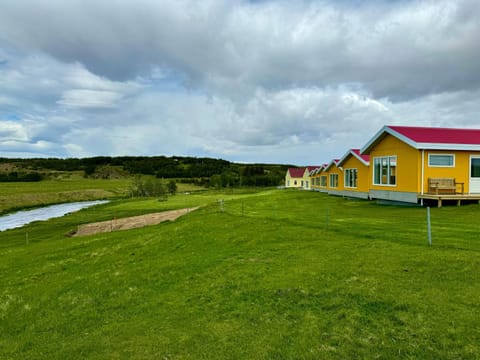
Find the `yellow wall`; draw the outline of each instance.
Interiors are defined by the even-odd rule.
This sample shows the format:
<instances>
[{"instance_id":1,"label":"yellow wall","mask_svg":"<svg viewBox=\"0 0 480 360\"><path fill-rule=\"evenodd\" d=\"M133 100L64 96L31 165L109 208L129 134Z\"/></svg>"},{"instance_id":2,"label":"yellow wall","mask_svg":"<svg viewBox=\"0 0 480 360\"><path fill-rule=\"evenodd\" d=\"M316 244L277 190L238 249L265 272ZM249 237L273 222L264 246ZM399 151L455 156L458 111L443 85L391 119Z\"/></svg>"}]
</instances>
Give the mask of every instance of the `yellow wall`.
<instances>
[{"instance_id":1,"label":"yellow wall","mask_svg":"<svg viewBox=\"0 0 480 360\"><path fill-rule=\"evenodd\" d=\"M417 150L403 142L388 134L370 151L370 175L371 189L378 190L383 190L409 192L420 192L421 151ZM375 185L373 180L374 168L374 158L382 156L397 156L396 185Z\"/></svg>"},{"instance_id":2,"label":"yellow wall","mask_svg":"<svg viewBox=\"0 0 480 360\"><path fill-rule=\"evenodd\" d=\"M328 187L322 186L321 185L321 177L323 176L327 176L324 171L322 171L312 176L311 177L311 185L312 189L325 189ZM316 184L317 178L319 182L319 185ZM327 186L328 184L328 179L327 181Z\"/></svg>"},{"instance_id":3,"label":"yellow wall","mask_svg":"<svg viewBox=\"0 0 480 360\"><path fill-rule=\"evenodd\" d=\"M307 168L304 174L304 188L307 189L312 189L312 180L310 174L310 173ZM307 184L307 180L308 182L308 187Z\"/></svg>"},{"instance_id":4,"label":"yellow wall","mask_svg":"<svg viewBox=\"0 0 480 360\"><path fill-rule=\"evenodd\" d=\"M431 177L445 178L446 177L455 178L456 182L464 182L464 192L469 194L470 164L470 156L473 155L479 156L480 152L456 151L448 151L425 150L424 161L424 193L428 192L428 178ZM445 154L454 155L455 159L455 167L430 167L428 164L428 154ZM458 191L460 191L460 187L458 187Z\"/></svg>"},{"instance_id":5,"label":"yellow wall","mask_svg":"<svg viewBox=\"0 0 480 360\"><path fill-rule=\"evenodd\" d=\"M327 188L330 190L343 190L344 188L344 182L343 171L335 165L332 165L329 169L323 172L322 174L327 176ZM330 180L330 174L338 174L338 187L334 188L331 187Z\"/></svg>"},{"instance_id":6,"label":"yellow wall","mask_svg":"<svg viewBox=\"0 0 480 360\"><path fill-rule=\"evenodd\" d=\"M304 179L302 178L293 178L291 177L289 172L287 171L286 177L285 180L285 187L294 188L298 188L302 187L301 182ZM295 179L297 182L297 184L295 184ZM290 183L288 182L289 180L290 182Z\"/></svg>"},{"instance_id":7,"label":"yellow wall","mask_svg":"<svg viewBox=\"0 0 480 360\"><path fill-rule=\"evenodd\" d=\"M312 176L310 176L311 186L312 189L318 189L321 187L318 185L316 185L316 181L318 181L315 179L320 179L320 174L316 174Z\"/></svg>"},{"instance_id":8,"label":"yellow wall","mask_svg":"<svg viewBox=\"0 0 480 360\"><path fill-rule=\"evenodd\" d=\"M363 192L368 192L370 188L371 181L370 168L363 163L354 156L350 155L347 159L342 165L343 170L348 169L357 169L357 188L349 188L345 187L345 190Z\"/></svg>"},{"instance_id":9,"label":"yellow wall","mask_svg":"<svg viewBox=\"0 0 480 360\"><path fill-rule=\"evenodd\" d=\"M288 171L287 171L285 179L285 187L294 188L306 188L306 181L308 181L308 188L311 188L311 181L308 170L305 170L303 177L299 178L293 177L290 176L290 172ZM290 181L290 185L288 185L289 183L289 179ZM296 180L296 185L295 183Z\"/></svg>"}]
</instances>

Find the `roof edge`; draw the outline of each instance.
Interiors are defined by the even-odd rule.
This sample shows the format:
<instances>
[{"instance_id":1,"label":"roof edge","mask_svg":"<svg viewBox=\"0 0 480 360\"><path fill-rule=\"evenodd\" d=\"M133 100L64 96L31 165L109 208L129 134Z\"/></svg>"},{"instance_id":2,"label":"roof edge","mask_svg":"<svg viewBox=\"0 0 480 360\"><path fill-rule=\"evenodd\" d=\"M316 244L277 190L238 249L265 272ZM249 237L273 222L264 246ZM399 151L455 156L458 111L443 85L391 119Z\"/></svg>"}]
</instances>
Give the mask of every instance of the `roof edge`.
<instances>
[{"instance_id":1,"label":"roof edge","mask_svg":"<svg viewBox=\"0 0 480 360\"><path fill-rule=\"evenodd\" d=\"M391 135L410 146L416 149L419 149L418 143L392 129L389 125L385 125L368 141L366 145L365 145L360 149L360 153L363 154L368 155L373 147L387 134Z\"/></svg>"},{"instance_id":2,"label":"roof edge","mask_svg":"<svg viewBox=\"0 0 480 360\"><path fill-rule=\"evenodd\" d=\"M362 163L366 166L369 166L369 162L367 162L362 158L354 151L356 149L349 149L345 155L340 159L337 165L338 166L340 167L346 161L350 154L356 158Z\"/></svg>"}]
</instances>

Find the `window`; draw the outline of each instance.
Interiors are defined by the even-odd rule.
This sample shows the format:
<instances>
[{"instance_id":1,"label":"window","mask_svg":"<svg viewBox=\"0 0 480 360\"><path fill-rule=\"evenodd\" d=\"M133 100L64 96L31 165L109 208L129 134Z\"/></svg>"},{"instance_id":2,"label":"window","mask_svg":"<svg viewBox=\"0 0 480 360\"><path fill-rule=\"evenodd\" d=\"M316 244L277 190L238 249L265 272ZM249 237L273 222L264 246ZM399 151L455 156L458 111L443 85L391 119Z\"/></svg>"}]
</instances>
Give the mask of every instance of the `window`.
<instances>
[{"instance_id":1,"label":"window","mask_svg":"<svg viewBox=\"0 0 480 360\"><path fill-rule=\"evenodd\" d=\"M344 183L345 187L354 188L358 187L357 186L357 169L345 169L345 174Z\"/></svg>"},{"instance_id":2,"label":"window","mask_svg":"<svg viewBox=\"0 0 480 360\"><path fill-rule=\"evenodd\" d=\"M396 180L397 156L386 156L384 157L378 157L374 158L374 185L396 185Z\"/></svg>"},{"instance_id":3,"label":"window","mask_svg":"<svg viewBox=\"0 0 480 360\"><path fill-rule=\"evenodd\" d=\"M431 167L454 167L455 165L455 156L452 154L429 154L428 159L428 166Z\"/></svg>"},{"instance_id":4,"label":"window","mask_svg":"<svg viewBox=\"0 0 480 360\"><path fill-rule=\"evenodd\" d=\"M315 179L315 185L318 186L320 185L320 179L321 178L317 177Z\"/></svg>"},{"instance_id":5,"label":"window","mask_svg":"<svg viewBox=\"0 0 480 360\"><path fill-rule=\"evenodd\" d=\"M337 188L338 186L338 174L330 174L330 187L333 188Z\"/></svg>"},{"instance_id":6,"label":"window","mask_svg":"<svg viewBox=\"0 0 480 360\"><path fill-rule=\"evenodd\" d=\"M294 180L294 185L297 185L297 180Z\"/></svg>"},{"instance_id":7,"label":"window","mask_svg":"<svg viewBox=\"0 0 480 360\"><path fill-rule=\"evenodd\" d=\"M321 176L320 179L320 186L325 187L327 186L327 176L325 175L326 176Z\"/></svg>"}]
</instances>

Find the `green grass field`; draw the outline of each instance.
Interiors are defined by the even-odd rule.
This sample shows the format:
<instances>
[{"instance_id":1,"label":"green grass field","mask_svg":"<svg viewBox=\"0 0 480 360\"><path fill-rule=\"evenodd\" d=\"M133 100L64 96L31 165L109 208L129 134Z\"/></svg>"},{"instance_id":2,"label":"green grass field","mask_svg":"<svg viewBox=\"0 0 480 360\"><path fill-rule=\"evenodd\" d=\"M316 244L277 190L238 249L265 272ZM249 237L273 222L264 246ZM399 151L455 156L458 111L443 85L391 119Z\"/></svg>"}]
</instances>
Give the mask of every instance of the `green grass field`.
<instances>
[{"instance_id":1,"label":"green grass field","mask_svg":"<svg viewBox=\"0 0 480 360\"><path fill-rule=\"evenodd\" d=\"M304 191L269 190L261 192L209 192L174 196L164 203L154 199L121 199L60 218L0 233L0 359L276 359L478 359L480 352L480 213L479 205L432 209L433 246L427 246L425 208L382 206L371 202L350 200ZM69 239L64 235L79 224L188 206L203 206L177 221L146 228Z\"/></svg>"}]
</instances>

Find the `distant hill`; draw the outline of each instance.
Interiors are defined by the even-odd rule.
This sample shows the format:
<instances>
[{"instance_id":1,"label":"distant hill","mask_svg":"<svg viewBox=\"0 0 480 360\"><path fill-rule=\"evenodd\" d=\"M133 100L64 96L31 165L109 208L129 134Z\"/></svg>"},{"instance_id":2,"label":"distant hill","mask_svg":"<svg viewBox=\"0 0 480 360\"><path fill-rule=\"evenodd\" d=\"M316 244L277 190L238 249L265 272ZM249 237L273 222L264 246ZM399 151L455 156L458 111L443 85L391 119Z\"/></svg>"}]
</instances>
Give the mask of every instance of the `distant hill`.
<instances>
[{"instance_id":1,"label":"distant hill","mask_svg":"<svg viewBox=\"0 0 480 360\"><path fill-rule=\"evenodd\" d=\"M85 177L100 178L116 178L134 175L153 175L159 178L173 178L183 182L191 182L200 185L218 187L241 186L277 186L282 184L287 168L292 165L274 164L239 164L220 159L171 156L135 157L131 156L113 157L98 156L100 157L62 159L56 158L40 158L24 159L0 158L0 181L38 181L54 172L65 172L82 171ZM31 174L41 174L35 177Z\"/></svg>"}]
</instances>

